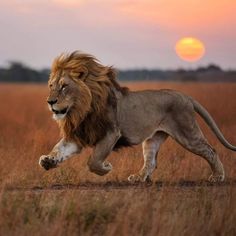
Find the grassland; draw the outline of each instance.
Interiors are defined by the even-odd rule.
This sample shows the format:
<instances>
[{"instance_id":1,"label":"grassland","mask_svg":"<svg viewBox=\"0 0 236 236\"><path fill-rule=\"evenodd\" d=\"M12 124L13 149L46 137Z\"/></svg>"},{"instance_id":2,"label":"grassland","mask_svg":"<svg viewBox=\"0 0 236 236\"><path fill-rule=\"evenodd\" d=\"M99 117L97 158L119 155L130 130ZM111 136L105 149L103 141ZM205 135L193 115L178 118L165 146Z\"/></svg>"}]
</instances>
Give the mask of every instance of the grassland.
<instances>
[{"instance_id":1,"label":"grassland","mask_svg":"<svg viewBox=\"0 0 236 236\"><path fill-rule=\"evenodd\" d=\"M218 152L225 167L226 175L226 182L220 185L210 185L205 181L210 174L210 169L207 163L199 157L192 154L182 148L169 138L162 147L158 159L158 167L154 172L152 185L128 185L126 181L129 174L134 173L142 167L142 151L140 146L122 150L117 153L112 153L108 160L113 164L113 171L101 178L89 172L86 164L87 158L93 150L85 149L82 154L67 161L58 168L46 172L37 165L40 155L47 153L59 139L59 131L48 110L46 103L47 89L45 85L34 85L0 84L0 209L0 235L126 235L236 235L236 154L222 146L203 122L199 119L202 128L206 136ZM150 88L154 89L167 88L176 89L192 96L202 103L212 115L227 139L232 143L236 144L236 84L203 84L185 83L129 83L128 86L135 90Z\"/></svg>"}]
</instances>

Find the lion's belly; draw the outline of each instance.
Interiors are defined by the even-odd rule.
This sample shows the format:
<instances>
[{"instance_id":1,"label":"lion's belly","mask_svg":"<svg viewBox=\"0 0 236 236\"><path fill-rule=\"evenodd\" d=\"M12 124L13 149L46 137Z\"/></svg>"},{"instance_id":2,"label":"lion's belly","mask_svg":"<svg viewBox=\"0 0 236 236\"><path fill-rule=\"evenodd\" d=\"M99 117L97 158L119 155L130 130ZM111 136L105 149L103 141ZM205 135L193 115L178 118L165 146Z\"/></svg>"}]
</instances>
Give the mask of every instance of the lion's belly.
<instances>
[{"instance_id":1,"label":"lion's belly","mask_svg":"<svg viewBox=\"0 0 236 236\"><path fill-rule=\"evenodd\" d=\"M144 124L139 125L137 122L135 127L126 127L121 129L122 136L126 138L127 138L132 145L138 144L142 142L149 137L151 137L153 134L159 130L161 130L161 127L157 125L159 124L154 125Z\"/></svg>"},{"instance_id":2,"label":"lion's belly","mask_svg":"<svg viewBox=\"0 0 236 236\"><path fill-rule=\"evenodd\" d=\"M158 97L158 93L153 91L153 94L139 94L135 93L132 95L124 99L121 103L121 110L119 111L119 115L118 119L120 128L122 134L130 143L134 144L138 144L142 142L147 138L153 135L156 131L161 130L160 124L163 119L164 114L162 106ZM152 99L150 101L150 95Z\"/></svg>"}]
</instances>

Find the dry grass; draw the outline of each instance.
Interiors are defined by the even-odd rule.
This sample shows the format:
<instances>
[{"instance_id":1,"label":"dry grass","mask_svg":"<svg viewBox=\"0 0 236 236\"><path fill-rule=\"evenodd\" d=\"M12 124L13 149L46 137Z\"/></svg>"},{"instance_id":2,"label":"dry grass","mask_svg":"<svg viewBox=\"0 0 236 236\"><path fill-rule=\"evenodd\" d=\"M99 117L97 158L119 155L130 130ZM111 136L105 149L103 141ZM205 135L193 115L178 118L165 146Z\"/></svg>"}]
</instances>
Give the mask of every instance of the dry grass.
<instances>
[{"instance_id":1,"label":"dry grass","mask_svg":"<svg viewBox=\"0 0 236 236\"><path fill-rule=\"evenodd\" d=\"M165 185L160 187L154 184L150 186L126 186L122 183L127 180L128 175L139 170L142 165L142 152L140 146L128 149L124 149L110 156L109 160L113 165L113 171L106 176L100 177L89 172L86 164L87 158L92 150L86 150L79 156L71 159L62 164L59 168L47 172L38 167L38 159L41 154L47 154L59 138L58 128L52 119L45 102L47 94L47 86L31 85L14 85L0 84L0 99L1 103L0 118L0 235L105 235L236 235L236 229L236 187L234 183L221 186L208 186L204 184L190 187L172 186ZM236 84L207 84L149 83L127 84L135 90L149 88L155 89L168 88L179 90L196 98L208 109L227 138L231 142L236 144L236 92ZM185 181L197 181L208 178L210 171L209 167L205 161L185 150L169 138L162 148L158 160L158 167L153 176L154 181L163 181L161 183ZM225 167L227 180L236 179L236 155L222 146L216 139L204 123L200 120L201 126L208 139L218 152ZM91 184L83 187L83 183L114 183L106 186ZM54 189L57 185L61 189ZM61 186L73 186L68 188Z\"/></svg>"}]
</instances>

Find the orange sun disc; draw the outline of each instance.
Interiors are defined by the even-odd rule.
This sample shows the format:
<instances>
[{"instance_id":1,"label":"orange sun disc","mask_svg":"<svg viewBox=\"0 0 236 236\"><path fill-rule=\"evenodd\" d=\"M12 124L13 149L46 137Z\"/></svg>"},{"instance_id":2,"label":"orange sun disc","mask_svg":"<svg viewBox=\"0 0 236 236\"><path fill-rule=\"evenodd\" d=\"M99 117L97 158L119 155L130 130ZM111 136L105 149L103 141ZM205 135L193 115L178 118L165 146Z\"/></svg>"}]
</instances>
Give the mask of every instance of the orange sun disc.
<instances>
[{"instance_id":1,"label":"orange sun disc","mask_svg":"<svg viewBox=\"0 0 236 236\"><path fill-rule=\"evenodd\" d=\"M181 39L176 43L175 48L176 54L183 60L192 62L195 61L200 60L198 59L202 58L205 53L205 48L203 43L198 39L190 37L186 37Z\"/></svg>"}]
</instances>

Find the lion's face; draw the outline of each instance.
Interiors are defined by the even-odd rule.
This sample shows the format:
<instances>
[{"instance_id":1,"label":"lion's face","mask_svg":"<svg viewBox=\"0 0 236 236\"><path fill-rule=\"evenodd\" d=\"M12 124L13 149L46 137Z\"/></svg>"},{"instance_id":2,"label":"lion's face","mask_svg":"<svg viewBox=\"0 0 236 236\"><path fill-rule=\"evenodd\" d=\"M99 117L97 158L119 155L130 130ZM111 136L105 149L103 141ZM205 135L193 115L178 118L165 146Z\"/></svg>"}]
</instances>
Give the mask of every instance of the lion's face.
<instances>
[{"instance_id":1,"label":"lion's face","mask_svg":"<svg viewBox=\"0 0 236 236\"><path fill-rule=\"evenodd\" d=\"M74 106L79 93L79 89L75 82L67 77L68 76L63 76L60 78L55 78L57 79L51 78L48 83L49 87L49 95L47 100L49 109L53 112L53 118L56 120L64 119L73 107Z\"/></svg>"},{"instance_id":2,"label":"lion's face","mask_svg":"<svg viewBox=\"0 0 236 236\"><path fill-rule=\"evenodd\" d=\"M57 120L60 127L65 136L73 135L76 128L84 121L88 114L96 114L92 117L101 117L105 122L108 118L106 117L107 105L109 96L113 96L113 93L110 88L115 86L116 89L121 90L115 79L115 73L113 68L101 65L93 56L76 51L70 54L62 54L55 59L52 64L50 77L48 82L50 93L49 91L48 102L49 108L53 113L53 118ZM114 103L115 98L113 100Z\"/></svg>"}]
</instances>

